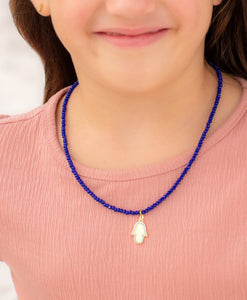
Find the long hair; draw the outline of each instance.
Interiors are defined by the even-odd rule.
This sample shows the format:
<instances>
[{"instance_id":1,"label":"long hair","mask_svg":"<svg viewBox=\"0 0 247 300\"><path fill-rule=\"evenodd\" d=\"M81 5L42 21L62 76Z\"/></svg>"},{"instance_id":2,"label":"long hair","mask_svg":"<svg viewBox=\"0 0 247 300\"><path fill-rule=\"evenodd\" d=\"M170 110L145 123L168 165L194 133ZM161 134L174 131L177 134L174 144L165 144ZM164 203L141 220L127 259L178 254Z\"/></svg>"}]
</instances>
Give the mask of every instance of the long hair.
<instances>
[{"instance_id":1,"label":"long hair","mask_svg":"<svg viewBox=\"0 0 247 300\"><path fill-rule=\"evenodd\" d=\"M30 0L9 0L10 10L15 24L20 34L37 53L41 58L44 67L45 75L45 86L43 103L46 103L51 96L61 89L74 83L77 79L77 77L70 54L65 48L57 36L53 27L52 22L50 17L44 17L38 14ZM222 71L231 75L238 76L247 79L247 4L246 0L223 0L221 4L214 7L210 26L205 39L205 58L218 66Z\"/></svg>"}]
</instances>

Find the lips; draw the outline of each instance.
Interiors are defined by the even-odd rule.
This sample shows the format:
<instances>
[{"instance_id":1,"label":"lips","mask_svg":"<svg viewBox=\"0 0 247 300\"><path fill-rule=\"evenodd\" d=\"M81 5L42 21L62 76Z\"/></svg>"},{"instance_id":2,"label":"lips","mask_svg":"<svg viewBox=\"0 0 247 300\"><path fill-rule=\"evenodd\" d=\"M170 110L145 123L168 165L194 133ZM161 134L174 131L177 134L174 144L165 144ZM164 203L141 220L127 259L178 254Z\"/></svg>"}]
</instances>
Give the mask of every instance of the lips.
<instances>
[{"instance_id":1,"label":"lips","mask_svg":"<svg viewBox=\"0 0 247 300\"><path fill-rule=\"evenodd\" d=\"M139 34L131 35L118 33L112 32L99 32L99 34L103 34L111 36L120 36L133 37L142 36L148 34L153 34L163 30L165 29L162 29L154 31L146 32Z\"/></svg>"},{"instance_id":2,"label":"lips","mask_svg":"<svg viewBox=\"0 0 247 300\"><path fill-rule=\"evenodd\" d=\"M127 35L122 33L114 32L99 32L95 34L97 35L99 39L119 47L143 47L152 44L165 36L166 36L167 29L160 29L152 33L141 33L134 35Z\"/></svg>"},{"instance_id":3,"label":"lips","mask_svg":"<svg viewBox=\"0 0 247 300\"><path fill-rule=\"evenodd\" d=\"M150 33L154 33L167 28L160 26L155 26L151 27L135 28L105 28L95 33L105 34L114 36L136 36L145 34Z\"/></svg>"}]
</instances>

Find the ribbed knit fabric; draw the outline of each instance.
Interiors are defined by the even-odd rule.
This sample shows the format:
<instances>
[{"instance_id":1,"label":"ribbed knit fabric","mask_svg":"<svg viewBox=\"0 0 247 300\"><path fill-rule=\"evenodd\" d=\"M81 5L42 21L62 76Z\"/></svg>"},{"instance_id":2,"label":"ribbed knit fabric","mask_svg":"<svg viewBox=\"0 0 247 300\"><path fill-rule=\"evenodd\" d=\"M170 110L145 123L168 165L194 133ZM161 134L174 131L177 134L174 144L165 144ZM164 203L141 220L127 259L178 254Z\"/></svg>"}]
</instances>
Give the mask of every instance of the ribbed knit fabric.
<instances>
[{"instance_id":1,"label":"ribbed knit fabric","mask_svg":"<svg viewBox=\"0 0 247 300\"><path fill-rule=\"evenodd\" d=\"M135 244L131 232L139 217L115 212L104 207L87 194L74 177L59 142L56 130L55 110L58 102L69 88L62 89L46 103L26 113L11 116L1 115L0 129L0 259L10 267L13 280L19 300L137 300L247 300L247 93L247 81L237 77L244 89L241 101L231 115L213 134L206 138L197 159L183 180L172 194L158 206L144 216L148 237L144 238L143 244ZM177 157L161 163L125 170L104 170L89 167L73 161L81 178L96 195L108 203L124 209L139 210L148 207L168 191L177 179L193 154L193 149Z\"/></svg>"}]
</instances>

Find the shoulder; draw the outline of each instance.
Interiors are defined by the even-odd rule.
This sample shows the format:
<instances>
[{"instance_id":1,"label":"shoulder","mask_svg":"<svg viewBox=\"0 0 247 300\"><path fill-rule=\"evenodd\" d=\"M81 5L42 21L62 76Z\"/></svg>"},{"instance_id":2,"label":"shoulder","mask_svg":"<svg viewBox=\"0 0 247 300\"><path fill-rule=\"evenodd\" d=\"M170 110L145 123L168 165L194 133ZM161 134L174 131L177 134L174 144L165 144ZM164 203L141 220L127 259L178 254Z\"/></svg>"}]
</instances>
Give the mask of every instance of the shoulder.
<instances>
[{"instance_id":1,"label":"shoulder","mask_svg":"<svg viewBox=\"0 0 247 300\"><path fill-rule=\"evenodd\" d=\"M41 122L43 114L48 104L45 104L25 113L18 114L12 115L0 115L0 154L6 158L12 156L14 151L16 153L23 148L24 144L28 142L29 146L34 141L35 137L35 133L38 134L39 129Z\"/></svg>"},{"instance_id":2,"label":"shoulder","mask_svg":"<svg viewBox=\"0 0 247 300\"><path fill-rule=\"evenodd\" d=\"M69 87L65 87L52 96L46 103L39 106L27 112L19 114L12 115L2 114L0 112L0 134L2 133L3 134L5 130L13 128L19 128L23 126L33 126L31 125L38 122L38 121L42 116L44 114L49 110L55 107L58 101L61 97L63 95L68 91Z\"/></svg>"},{"instance_id":3,"label":"shoulder","mask_svg":"<svg viewBox=\"0 0 247 300\"><path fill-rule=\"evenodd\" d=\"M34 144L38 144L40 140L45 134L47 126L51 125L53 123L48 121L50 121L52 117L52 114L55 110L57 103L61 97L68 89L67 87L62 89L52 96L46 103L39 106L27 112L19 114L13 115L0 114L0 155L4 152L7 156L11 156L13 153L13 151L18 152L22 149L26 151Z\"/></svg>"},{"instance_id":4,"label":"shoulder","mask_svg":"<svg viewBox=\"0 0 247 300\"><path fill-rule=\"evenodd\" d=\"M0 153L1 157L0 164L0 180L7 174L13 181L13 174L20 176L24 170L31 162L30 155L36 157L35 153L37 153L38 147L38 142L42 142L40 140L42 132L41 126L43 117L46 105L42 105L28 112L20 114L14 115L0 115Z\"/></svg>"},{"instance_id":5,"label":"shoulder","mask_svg":"<svg viewBox=\"0 0 247 300\"><path fill-rule=\"evenodd\" d=\"M26 121L33 119L39 115L44 109L43 105L40 106L32 110L25 113L17 114L14 115L0 114L0 132L3 132L4 128L9 127L14 127L18 124L24 123Z\"/></svg>"}]
</instances>

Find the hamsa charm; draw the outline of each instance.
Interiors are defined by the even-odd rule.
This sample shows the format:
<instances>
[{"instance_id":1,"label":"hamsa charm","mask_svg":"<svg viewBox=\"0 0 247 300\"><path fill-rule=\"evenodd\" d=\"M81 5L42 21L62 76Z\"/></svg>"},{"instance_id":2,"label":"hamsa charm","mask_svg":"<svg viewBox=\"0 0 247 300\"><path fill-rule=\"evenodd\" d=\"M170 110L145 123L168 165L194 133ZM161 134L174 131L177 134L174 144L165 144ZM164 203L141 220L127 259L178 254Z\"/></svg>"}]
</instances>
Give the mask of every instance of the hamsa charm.
<instances>
[{"instance_id":1,"label":"hamsa charm","mask_svg":"<svg viewBox=\"0 0 247 300\"><path fill-rule=\"evenodd\" d=\"M144 237L147 237L147 234L146 227L143 221L144 218L140 210L140 215L139 220L134 226L133 231L132 229L131 235L134 235L134 241L136 244L140 244L143 243L144 239Z\"/></svg>"}]
</instances>

